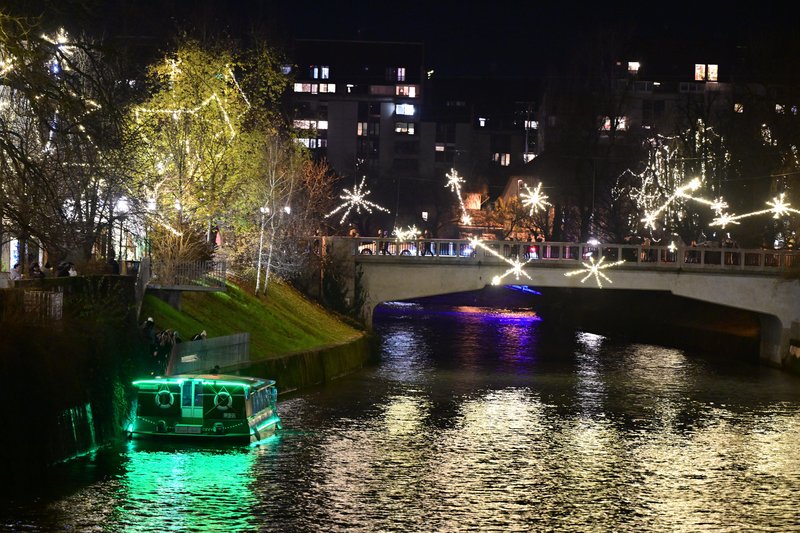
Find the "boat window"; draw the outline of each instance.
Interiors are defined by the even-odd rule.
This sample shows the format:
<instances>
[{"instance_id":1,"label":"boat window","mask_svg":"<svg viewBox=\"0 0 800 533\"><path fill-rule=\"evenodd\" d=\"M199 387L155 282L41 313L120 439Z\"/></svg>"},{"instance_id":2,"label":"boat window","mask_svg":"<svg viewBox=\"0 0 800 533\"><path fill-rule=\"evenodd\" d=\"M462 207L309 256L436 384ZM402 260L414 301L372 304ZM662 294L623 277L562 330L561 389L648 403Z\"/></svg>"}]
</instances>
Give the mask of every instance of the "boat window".
<instances>
[{"instance_id":1,"label":"boat window","mask_svg":"<svg viewBox=\"0 0 800 533\"><path fill-rule=\"evenodd\" d=\"M194 406L199 407L203 405L202 395L203 391L203 384L199 382L194 382Z\"/></svg>"},{"instance_id":2,"label":"boat window","mask_svg":"<svg viewBox=\"0 0 800 533\"><path fill-rule=\"evenodd\" d=\"M184 407L192 407L192 381L188 381L183 383L182 388L182 398L181 405Z\"/></svg>"}]
</instances>

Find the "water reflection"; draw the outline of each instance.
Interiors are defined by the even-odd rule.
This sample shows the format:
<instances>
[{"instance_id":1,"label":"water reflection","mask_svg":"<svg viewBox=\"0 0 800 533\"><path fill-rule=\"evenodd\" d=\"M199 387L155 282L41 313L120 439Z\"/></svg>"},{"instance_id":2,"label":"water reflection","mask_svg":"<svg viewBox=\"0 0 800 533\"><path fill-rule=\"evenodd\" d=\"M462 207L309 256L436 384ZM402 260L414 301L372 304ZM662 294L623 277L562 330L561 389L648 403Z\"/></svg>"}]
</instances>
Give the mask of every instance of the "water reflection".
<instances>
[{"instance_id":1,"label":"water reflection","mask_svg":"<svg viewBox=\"0 0 800 533\"><path fill-rule=\"evenodd\" d=\"M7 529L60 530L326 531L331 530L397 531L528 530L608 531L785 530L797 529L796 491L800 484L800 392L797 379L774 370L708 360L677 350L622 342L584 332L550 332L531 311L437 306L393 305L376 314L376 328L382 335L383 356L380 365L306 393L280 399L285 429L279 438L261 447L190 449L161 446L146 448L122 446L105 452L116 459L88 458L70 467L83 469L85 479L71 493L32 503L18 502L12 518L0 515Z\"/></svg>"}]
</instances>

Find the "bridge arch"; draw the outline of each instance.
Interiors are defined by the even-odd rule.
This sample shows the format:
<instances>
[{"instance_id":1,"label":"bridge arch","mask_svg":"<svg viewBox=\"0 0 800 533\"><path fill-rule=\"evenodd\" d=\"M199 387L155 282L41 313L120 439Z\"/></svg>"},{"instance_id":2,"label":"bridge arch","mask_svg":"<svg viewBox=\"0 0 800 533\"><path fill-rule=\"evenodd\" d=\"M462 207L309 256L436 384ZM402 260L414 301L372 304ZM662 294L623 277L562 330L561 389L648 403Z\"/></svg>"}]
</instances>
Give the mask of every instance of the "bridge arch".
<instances>
[{"instance_id":1,"label":"bridge arch","mask_svg":"<svg viewBox=\"0 0 800 533\"><path fill-rule=\"evenodd\" d=\"M758 313L761 324L760 357L766 363L777 366L794 364L789 348L792 339L800 337L800 281L786 275L800 264L800 253L764 250L714 249L647 247L628 245L594 245L575 243L549 243L537 245L531 256L523 257L519 250L529 249L530 244L511 241L496 241L491 244L496 253L472 250L469 241L439 239L406 243L391 242L390 255L362 252L383 249L382 243L367 239L328 238L325 248L333 259L352 273L349 289L353 298L358 290L363 298L362 317L370 325L375 307L382 302L478 290L492 283L492 279L509 271L509 258L505 257L509 250L521 261L528 261L523 270L531 279L506 275L504 282L525 284L537 287L584 288L595 286L593 277L582 283L583 275L569 276L563 274L583 268L583 259L591 255L626 262L604 272L612 279L612 283L604 282L604 290L617 289L667 291L674 295ZM418 252L432 250L431 255Z\"/></svg>"}]
</instances>

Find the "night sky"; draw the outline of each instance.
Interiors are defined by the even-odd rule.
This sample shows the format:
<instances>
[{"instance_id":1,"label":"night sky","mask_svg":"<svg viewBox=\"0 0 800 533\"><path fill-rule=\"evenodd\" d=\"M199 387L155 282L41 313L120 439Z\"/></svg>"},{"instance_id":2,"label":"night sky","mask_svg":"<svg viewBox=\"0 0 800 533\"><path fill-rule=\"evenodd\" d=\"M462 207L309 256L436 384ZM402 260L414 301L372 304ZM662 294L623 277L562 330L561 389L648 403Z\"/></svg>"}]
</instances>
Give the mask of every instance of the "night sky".
<instances>
[{"instance_id":1,"label":"night sky","mask_svg":"<svg viewBox=\"0 0 800 533\"><path fill-rule=\"evenodd\" d=\"M47 13L46 21L110 36L125 36L136 42L149 42L162 50L182 31L204 39L221 35L237 38L255 33L286 47L292 38L375 40L425 43L426 63L440 76L538 77L555 71L610 39L620 44L616 52L621 60L638 59L658 72L681 70L695 62L720 63L723 81L735 63L764 61L766 73L775 74L776 68L790 76L799 71L800 40L797 36L797 15L789 8L764 7L754 2L743 8L730 3L639 2L627 8L618 2L565 3L526 1L408 1L404 2L292 0L6 0L7 6L29 13Z\"/></svg>"}]
</instances>

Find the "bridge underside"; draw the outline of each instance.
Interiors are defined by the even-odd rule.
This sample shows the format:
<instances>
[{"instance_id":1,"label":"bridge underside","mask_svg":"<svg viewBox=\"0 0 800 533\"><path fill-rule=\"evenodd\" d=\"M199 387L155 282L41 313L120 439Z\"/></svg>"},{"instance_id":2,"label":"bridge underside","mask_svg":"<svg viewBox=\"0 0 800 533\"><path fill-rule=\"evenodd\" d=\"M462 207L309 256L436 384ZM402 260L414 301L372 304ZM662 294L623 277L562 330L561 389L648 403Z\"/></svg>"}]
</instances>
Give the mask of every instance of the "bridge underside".
<instances>
[{"instance_id":1,"label":"bridge underside","mask_svg":"<svg viewBox=\"0 0 800 533\"><path fill-rule=\"evenodd\" d=\"M773 365L788 364L791 327L798 329L798 312L796 302L800 301L800 283L752 273L724 272L715 273L683 271L677 269L647 270L623 267L604 270L612 282L603 281L603 291L618 289L656 291L665 291L675 295L757 313L761 323L760 358ZM374 308L382 302L478 290L490 284L493 278L505 274L509 265L477 261L466 262L458 258L444 260L440 258L433 259L417 258L413 261L386 261L376 257L358 258L356 268L361 271L360 286L364 299L363 316L370 325ZM568 277L563 274L571 269L558 265L538 265L524 268L531 279L522 276L518 281L512 274L503 279L506 284L522 284L543 288L550 287L595 290L599 290L593 276L581 284L582 275Z\"/></svg>"}]
</instances>

